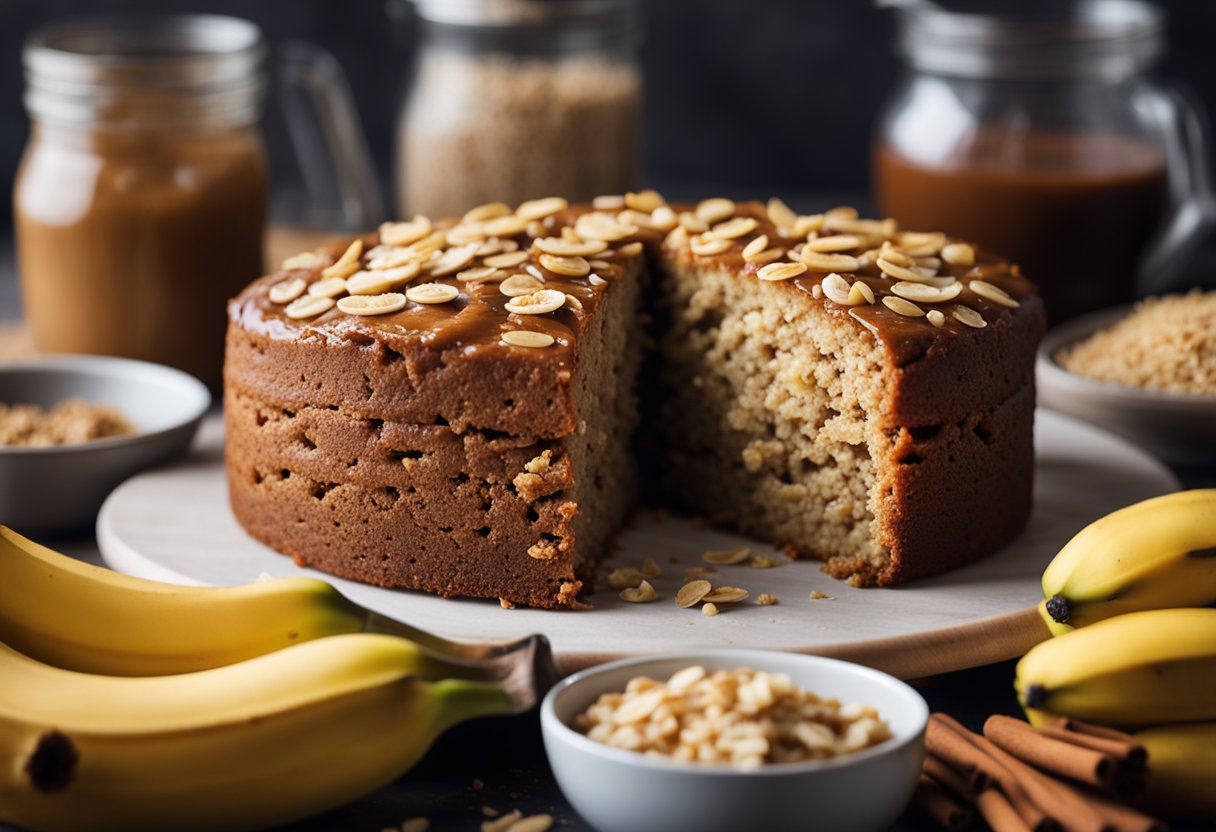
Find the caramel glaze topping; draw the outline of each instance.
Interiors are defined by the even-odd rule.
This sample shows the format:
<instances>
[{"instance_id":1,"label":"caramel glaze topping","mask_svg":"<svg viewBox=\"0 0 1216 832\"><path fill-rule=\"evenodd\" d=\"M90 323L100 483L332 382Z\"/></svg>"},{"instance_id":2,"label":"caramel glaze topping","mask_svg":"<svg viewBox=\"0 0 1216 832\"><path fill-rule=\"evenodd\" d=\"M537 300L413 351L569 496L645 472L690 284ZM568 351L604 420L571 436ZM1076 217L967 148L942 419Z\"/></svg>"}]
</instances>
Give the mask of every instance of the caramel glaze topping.
<instances>
[{"instance_id":1,"label":"caramel glaze topping","mask_svg":"<svg viewBox=\"0 0 1216 832\"><path fill-rule=\"evenodd\" d=\"M502 350L572 368L574 343L609 288L641 254L638 241L652 250L660 244L682 262L725 269L754 281L766 264L809 262L806 271L779 282L876 337L901 367L918 359L942 339L976 337L979 328L1009 317L1015 307L1035 296L1035 288L1012 264L964 245L964 256L944 258L945 235L901 234L891 221L860 220L847 208L821 215L796 216L783 205L706 200L698 206L667 206L654 191L596 201L606 207L568 206L556 197L519 206L514 229L507 206L476 208L460 222L437 222L420 244L419 273L388 291L402 293L425 282L455 286L460 292L453 300L439 303L406 302L401 310L381 315L350 315L333 306L315 317L292 318L287 305L270 301L270 288L300 277L309 287L324 279L323 272L342 258L345 248L320 251L302 268L286 268L253 283L232 305L231 314L246 330L277 339L321 339L326 343L380 343L399 351L422 348L434 352ZM562 292L568 298L562 307L538 315L513 312L506 305L519 299L501 291L503 278L523 274L536 280L535 288ZM958 295L942 303L912 299L913 307L898 298L900 277L885 274L877 261L882 255L917 271L918 282L937 287L961 284ZM581 256L588 266L587 274L571 275L551 270L564 255L542 252L545 237L577 247L589 241L578 230L610 239L603 250ZM382 243L383 230L364 238L358 266L362 270L409 247ZM825 278L837 286L862 281L871 289L874 302L858 297L854 306L838 302L824 293ZM801 259L797 248L817 239L814 247L858 261L854 270L827 269L813 256ZM478 250L458 271L436 276L444 250L471 245ZM483 279L458 279L510 252L525 252L527 257ZM539 348L505 343L503 333L523 330L551 335L553 343ZM744 257L744 249L762 234L767 236L766 258ZM836 250L835 242L823 240L847 233L858 245ZM909 316L896 310L940 313ZM496 219L499 229L517 233L493 235ZM578 220L597 220L583 229ZM989 285L972 288L973 279ZM883 303L891 297L894 310Z\"/></svg>"}]
</instances>

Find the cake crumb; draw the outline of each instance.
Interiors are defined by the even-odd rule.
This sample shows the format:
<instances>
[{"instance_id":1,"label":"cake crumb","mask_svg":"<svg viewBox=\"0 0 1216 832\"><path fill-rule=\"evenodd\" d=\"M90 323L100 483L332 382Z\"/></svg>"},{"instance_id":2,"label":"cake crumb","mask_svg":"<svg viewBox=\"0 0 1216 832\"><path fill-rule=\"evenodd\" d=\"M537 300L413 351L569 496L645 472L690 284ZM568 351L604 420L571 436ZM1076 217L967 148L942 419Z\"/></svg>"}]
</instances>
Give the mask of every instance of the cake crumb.
<instances>
[{"instance_id":1,"label":"cake crumb","mask_svg":"<svg viewBox=\"0 0 1216 832\"><path fill-rule=\"evenodd\" d=\"M501 608L510 610L516 608L515 604L506 598L500 597L499 601Z\"/></svg>"},{"instance_id":2,"label":"cake crumb","mask_svg":"<svg viewBox=\"0 0 1216 832\"><path fill-rule=\"evenodd\" d=\"M656 578L662 576L662 569L655 560L648 558L643 561L640 569L641 573L647 578Z\"/></svg>"},{"instance_id":3,"label":"cake crumb","mask_svg":"<svg viewBox=\"0 0 1216 832\"><path fill-rule=\"evenodd\" d=\"M831 596L819 589L814 589L809 595L810 600L834 600L834 596Z\"/></svg>"},{"instance_id":4,"label":"cake crumb","mask_svg":"<svg viewBox=\"0 0 1216 832\"><path fill-rule=\"evenodd\" d=\"M748 565L752 568L762 569L773 568L781 564L772 555L759 554L752 557Z\"/></svg>"},{"instance_id":5,"label":"cake crumb","mask_svg":"<svg viewBox=\"0 0 1216 832\"><path fill-rule=\"evenodd\" d=\"M758 605L765 606L774 605L778 603L776 596L770 593L760 593L757 597L756 602Z\"/></svg>"},{"instance_id":6,"label":"cake crumb","mask_svg":"<svg viewBox=\"0 0 1216 832\"><path fill-rule=\"evenodd\" d=\"M537 474L541 474L549 468L552 456L552 450L546 450L525 464L524 468L528 473Z\"/></svg>"},{"instance_id":7,"label":"cake crumb","mask_svg":"<svg viewBox=\"0 0 1216 832\"><path fill-rule=\"evenodd\" d=\"M646 603L656 601L659 597L655 589L647 580L643 580L637 587L629 587L621 590L620 594L620 598L625 601L633 603Z\"/></svg>"}]
</instances>

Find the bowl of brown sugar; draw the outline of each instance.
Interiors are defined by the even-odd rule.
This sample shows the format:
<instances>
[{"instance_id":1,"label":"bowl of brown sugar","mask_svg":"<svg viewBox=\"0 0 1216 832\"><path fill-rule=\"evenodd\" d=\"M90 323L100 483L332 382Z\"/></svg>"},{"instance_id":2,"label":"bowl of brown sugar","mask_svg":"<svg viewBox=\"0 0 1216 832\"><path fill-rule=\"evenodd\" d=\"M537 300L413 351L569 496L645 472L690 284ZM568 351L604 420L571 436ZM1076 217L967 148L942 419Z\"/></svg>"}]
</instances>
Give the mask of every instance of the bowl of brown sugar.
<instances>
[{"instance_id":1,"label":"bowl of brown sugar","mask_svg":"<svg viewBox=\"0 0 1216 832\"><path fill-rule=\"evenodd\" d=\"M210 395L203 383L180 371L147 362L101 356L63 355L0 363L0 522L24 533L64 533L82 530L92 523L104 499L118 484L135 473L186 450L210 404Z\"/></svg>"},{"instance_id":2,"label":"bowl of brown sugar","mask_svg":"<svg viewBox=\"0 0 1216 832\"><path fill-rule=\"evenodd\" d=\"M1149 298L1135 305L1101 311L1067 323L1049 332L1039 349L1036 374L1040 404L1093 423L1126 438L1166 461L1181 465L1202 465L1216 462L1216 292L1193 292Z\"/></svg>"}]
</instances>

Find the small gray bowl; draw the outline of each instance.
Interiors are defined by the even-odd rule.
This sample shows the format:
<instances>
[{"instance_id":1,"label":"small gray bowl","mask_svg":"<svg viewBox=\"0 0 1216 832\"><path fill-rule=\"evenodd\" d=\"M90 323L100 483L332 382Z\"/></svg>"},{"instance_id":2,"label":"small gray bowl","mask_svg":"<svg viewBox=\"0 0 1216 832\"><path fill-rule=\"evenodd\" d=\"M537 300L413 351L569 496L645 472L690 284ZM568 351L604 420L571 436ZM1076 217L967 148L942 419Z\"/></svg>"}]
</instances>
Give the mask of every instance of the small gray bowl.
<instances>
[{"instance_id":1,"label":"small gray bowl","mask_svg":"<svg viewBox=\"0 0 1216 832\"><path fill-rule=\"evenodd\" d=\"M1130 313L1133 307L1123 306L1094 313L1064 324L1050 331L1041 343L1036 360L1036 376L1039 404L1089 422L1125 438L1167 462L1184 466L1201 466L1216 463L1216 397L1180 394L1129 386L1087 377L1065 369L1055 359L1060 351L1112 325Z\"/></svg>"},{"instance_id":2,"label":"small gray bowl","mask_svg":"<svg viewBox=\"0 0 1216 832\"><path fill-rule=\"evenodd\" d=\"M561 791L581 816L600 832L732 832L736 830L862 832L887 829L909 802L922 766L928 709L921 695L895 677L855 664L821 657L761 650L725 650L655 656L613 662L572 675L551 689L541 705L541 725L546 752ZM769 765L743 772L726 765L689 764L658 759L593 741L572 728L576 716L605 692L622 691L631 678L642 675L664 681L679 669L696 664L711 671L744 667L788 674L796 684L816 694L874 706L893 731L893 738L868 749L829 760Z\"/></svg>"},{"instance_id":3,"label":"small gray bowl","mask_svg":"<svg viewBox=\"0 0 1216 832\"><path fill-rule=\"evenodd\" d=\"M47 408L72 397L114 406L139 429L136 435L101 439L81 444L45 447L0 447L0 522L22 533L63 533L85 529L93 522L104 499L118 484L137 472L179 454L189 446L212 398L204 385L190 375L162 365L114 357L79 355L60 355L0 363L0 402L34 404Z\"/></svg>"}]
</instances>

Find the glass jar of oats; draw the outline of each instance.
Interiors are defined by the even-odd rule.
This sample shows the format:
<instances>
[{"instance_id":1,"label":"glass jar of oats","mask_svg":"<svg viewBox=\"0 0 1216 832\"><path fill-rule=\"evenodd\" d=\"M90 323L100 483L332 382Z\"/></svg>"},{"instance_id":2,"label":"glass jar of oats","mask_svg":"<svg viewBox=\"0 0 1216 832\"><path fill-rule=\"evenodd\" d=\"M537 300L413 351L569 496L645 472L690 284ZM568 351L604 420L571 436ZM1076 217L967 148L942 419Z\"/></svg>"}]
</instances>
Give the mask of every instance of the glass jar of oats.
<instances>
[{"instance_id":1,"label":"glass jar of oats","mask_svg":"<svg viewBox=\"0 0 1216 832\"><path fill-rule=\"evenodd\" d=\"M403 217L417 213L438 216L458 214L470 206L491 201L519 202L555 193L574 201L633 189L639 169L643 83L636 53L642 35L637 0L412 0L418 30L415 64L400 116L396 153L398 206Z\"/></svg>"}]
</instances>

